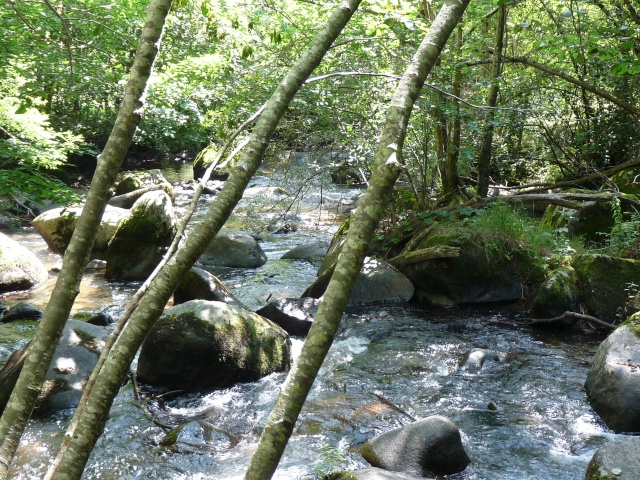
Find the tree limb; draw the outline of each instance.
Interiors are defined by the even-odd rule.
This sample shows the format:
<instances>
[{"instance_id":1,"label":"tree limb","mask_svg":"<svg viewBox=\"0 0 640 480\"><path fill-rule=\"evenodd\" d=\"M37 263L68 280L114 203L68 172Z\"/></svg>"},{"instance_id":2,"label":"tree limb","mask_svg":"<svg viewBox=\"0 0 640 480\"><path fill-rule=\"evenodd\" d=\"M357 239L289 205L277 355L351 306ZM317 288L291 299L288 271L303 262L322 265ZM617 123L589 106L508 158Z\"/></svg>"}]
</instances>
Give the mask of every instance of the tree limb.
<instances>
[{"instance_id":1,"label":"tree limb","mask_svg":"<svg viewBox=\"0 0 640 480\"><path fill-rule=\"evenodd\" d=\"M617 327L595 317L570 311L566 311L561 315L556 317L544 319L531 319L532 324L537 325L548 323L558 322L569 319L578 321L579 320L597 324L604 327L613 330Z\"/></svg>"}]
</instances>

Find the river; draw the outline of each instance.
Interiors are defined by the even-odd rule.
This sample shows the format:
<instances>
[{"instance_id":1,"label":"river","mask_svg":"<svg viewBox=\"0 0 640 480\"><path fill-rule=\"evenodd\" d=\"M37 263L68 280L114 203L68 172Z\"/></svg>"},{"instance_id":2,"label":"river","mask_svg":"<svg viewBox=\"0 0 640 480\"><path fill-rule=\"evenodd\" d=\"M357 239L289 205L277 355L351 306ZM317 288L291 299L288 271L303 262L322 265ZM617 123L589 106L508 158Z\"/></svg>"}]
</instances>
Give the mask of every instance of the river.
<instances>
[{"instance_id":1,"label":"river","mask_svg":"<svg viewBox=\"0 0 640 480\"><path fill-rule=\"evenodd\" d=\"M345 314L340 332L319 375L274 479L304 479L335 468L365 468L367 464L358 453L358 447L370 437L435 413L449 417L460 429L471 463L465 472L449 477L462 480L523 480L582 479L593 452L613 435L588 406L583 385L592 358L603 336L593 331L557 333L532 329L527 322L527 314L512 306L429 310L409 305L384 305L351 310ZM104 434L99 441L84 474L86 479L239 479L243 475L285 374L273 374L255 383L241 384L225 390L155 399L136 400L131 381L122 390L115 402ZM315 277L315 268L305 262L280 260L282 254L297 244L320 238L329 239L336 226L334 211L343 199L350 198L355 191L329 187L321 193L326 200L319 206L320 192L306 190L301 202L276 201L265 195L269 209L257 208L254 200L247 199L231 225L255 228L256 212L263 223L286 210L299 230L285 235L261 232L261 244L270 260L260 269L219 269L214 271L249 308L260 308L268 298L299 295ZM31 420L15 460L12 479L40 479L54 453L72 412L60 412L48 418ZM82 318L105 310L117 319L138 284L106 282L98 271L88 273L71 316ZM498 353L501 362L487 362L479 374L460 371L459 362L466 352L479 346ZM29 228L10 235L31 249L51 267L59 260ZM22 298L44 308L52 280L32 291L0 296L8 305ZM158 423L174 426L196 419L183 430L176 447L159 446L166 432ZM252 185L259 188L285 181L277 175L262 175ZM293 338L294 350L300 351L303 339ZM10 353L0 349L0 363Z\"/></svg>"}]
</instances>

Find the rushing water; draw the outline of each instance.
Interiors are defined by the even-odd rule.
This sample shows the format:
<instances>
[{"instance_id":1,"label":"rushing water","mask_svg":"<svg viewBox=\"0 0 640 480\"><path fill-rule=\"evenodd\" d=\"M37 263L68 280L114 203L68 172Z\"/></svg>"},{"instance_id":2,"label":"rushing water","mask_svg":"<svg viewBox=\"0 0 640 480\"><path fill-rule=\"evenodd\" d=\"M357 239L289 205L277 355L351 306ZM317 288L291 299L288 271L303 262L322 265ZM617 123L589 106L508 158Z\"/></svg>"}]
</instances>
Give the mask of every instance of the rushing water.
<instances>
[{"instance_id":1,"label":"rushing water","mask_svg":"<svg viewBox=\"0 0 640 480\"><path fill-rule=\"evenodd\" d=\"M518 310L456 309L429 311L413 306L386 305L357 309L345 314L341 329L309 397L275 477L279 479L311 478L315 471L336 467L354 469L368 466L356 450L363 442L382 432L435 413L447 416L459 426L471 463L466 471L450 478L470 480L581 479L594 450L612 435L590 409L582 386L591 360L603 337L593 332L554 333L532 329ZM285 374L273 374L257 382L201 394L179 395L162 399L135 399L131 382L124 387L115 402L109 421L88 465L85 479L241 479ZM300 226L298 231L284 236L263 232L261 243L270 260L260 269L220 269L214 272L251 308L263 306L269 296L298 296L315 277L315 268L305 262L280 260L280 256L295 245L319 238L327 239L335 226L320 208L317 194L310 194L295 206L289 218ZM72 412L61 412L50 418L32 420L14 462L13 479L40 478L53 455ZM73 314L80 316L105 310L117 317L137 284L107 283L98 272L89 274ZM479 374L461 371L458 364L465 353L478 346L497 352L501 362L487 362ZM11 235L33 250L51 266L56 260L33 232L25 231ZM34 291L0 297L9 304L23 298L44 307L51 282ZM160 424L173 427L190 421L173 448L160 445L167 431ZM334 205L354 192L325 191L327 205ZM256 207L248 201L233 222L243 225ZM265 222L277 221L278 213L263 210L259 215ZM327 460L337 450L345 458L341 461ZM295 350L299 351L303 339L293 339Z\"/></svg>"}]
</instances>

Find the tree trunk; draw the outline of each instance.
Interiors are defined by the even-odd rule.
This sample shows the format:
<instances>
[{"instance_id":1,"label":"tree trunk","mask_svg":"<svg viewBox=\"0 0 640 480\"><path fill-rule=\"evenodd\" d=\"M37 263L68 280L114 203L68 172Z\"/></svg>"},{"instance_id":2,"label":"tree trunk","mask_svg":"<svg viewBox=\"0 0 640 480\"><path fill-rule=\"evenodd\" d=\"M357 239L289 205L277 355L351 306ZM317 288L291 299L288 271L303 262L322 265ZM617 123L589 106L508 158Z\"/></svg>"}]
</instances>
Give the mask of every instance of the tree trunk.
<instances>
[{"instance_id":1,"label":"tree trunk","mask_svg":"<svg viewBox=\"0 0 640 480\"><path fill-rule=\"evenodd\" d=\"M60 462L46 475L57 480L79 479L96 441L103 431L113 400L117 394L130 364L146 335L161 314L167 302L183 278L224 224L242 195L245 188L260 165L263 154L278 123L292 99L321 60L359 5L360 0L343 0L333 13L323 28L316 36L305 53L279 85L253 129L249 143L221 191L203 218L195 227L181 247L151 283L148 290L106 359L94 384L87 384L90 392L86 405L80 414L75 415L64 439L65 450Z\"/></svg>"},{"instance_id":2,"label":"tree trunk","mask_svg":"<svg viewBox=\"0 0 640 480\"><path fill-rule=\"evenodd\" d=\"M481 146L477 161L478 167L478 175L477 194L481 197L486 197L488 193L492 146L495 113L494 109L497 103L497 99L499 88L498 80L500 76L502 60L503 44L504 32L506 20L506 7L504 4L499 7L496 29L495 43L491 71L491 75L492 83L489 88L487 101L487 105L490 109L486 115Z\"/></svg>"},{"instance_id":3,"label":"tree trunk","mask_svg":"<svg viewBox=\"0 0 640 480\"><path fill-rule=\"evenodd\" d=\"M460 106L459 98L462 90L461 86L462 80L461 66L457 65L454 71L452 92L455 97L453 101L455 108L455 116L451 134L451 138L448 144L447 156L445 166L445 173L442 178L443 186L443 196L449 200L460 191L460 180L457 167L461 143L461 129ZM459 26L456 33L456 62L460 61L463 39L463 29Z\"/></svg>"},{"instance_id":4,"label":"tree trunk","mask_svg":"<svg viewBox=\"0 0 640 480\"><path fill-rule=\"evenodd\" d=\"M7 472L25 426L32 412L54 352L74 301L79 291L79 287L112 186L141 117L144 91L157 53L165 18L171 6L171 0L154 0L150 6L133 69L125 90L125 97L113 130L100 157L84 207L64 257L63 265L40 325L33 340L17 383L0 420L0 479L6 478Z\"/></svg>"},{"instance_id":5,"label":"tree trunk","mask_svg":"<svg viewBox=\"0 0 640 480\"><path fill-rule=\"evenodd\" d=\"M425 80L451 33L459 21L470 0L446 0L402 78L387 111L387 116L376 154L372 178L359 206L351 217L350 227L333 275L318 309L317 316L308 335L301 353L283 385L278 399L270 415L248 469L245 478L250 480L269 479L276 469L302 407L336 333L353 285L362 266L366 249L373 236L375 228L387 206L396 180L402 169L402 148L411 111Z\"/></svg>"}]
</instances>

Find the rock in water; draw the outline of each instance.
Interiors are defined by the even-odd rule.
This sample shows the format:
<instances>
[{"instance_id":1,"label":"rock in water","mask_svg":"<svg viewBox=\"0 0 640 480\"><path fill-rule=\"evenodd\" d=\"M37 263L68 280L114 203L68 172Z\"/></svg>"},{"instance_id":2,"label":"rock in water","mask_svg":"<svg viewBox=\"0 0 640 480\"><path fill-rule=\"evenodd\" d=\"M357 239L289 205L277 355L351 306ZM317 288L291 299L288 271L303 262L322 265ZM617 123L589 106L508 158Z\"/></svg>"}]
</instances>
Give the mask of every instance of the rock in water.
<instances>
[{"instance_id":1,"label":"rock in water","mask_svg":"<svg viewBox=\"0 0 640 480\"><path fill-rule=\"evenodd\" d=\"M585 389L591 405L607 426L617 433L640 431L640 372L640 338L635 334L639 326L631 324L622 326L617 329L599 346L585 383ZM640 314L635 314L630 320L640 322Z\"/></svg>"},{"instance_id":2,"label":"rock in water","mask_svg":"<svg viewBox=\"0 0 640 480\"><path fill-rule=\"evenodd\" d=\"M288 335L280 327L256 314L217 301L193 300L168 309L160 318L143 343L136 373L141 382L170 388L194 391L216 388L226 388L240 382L255 381L271 373L286 370L291 362L291 345Z\"/></svg>"},{"instance_id":3,"label":"rock in water","mask_svg":"<svg viewBox=\"0 0 640 480\"><path fill-rule=\"evenodd\" d=\"M205 265L230 267L237 268L256 268L266 264L267 257L255 238L248 233L222 228L217 235L211 242L199 259L199 262Z\"/></svg>"},{"instance_id":4,"label":"rock in water","mask_svg":"<svg viewBox=\"0 0 640 480\"><path fill-rule=\"evenodd\" d=\"M635 480L640 478L640 437L625 437L610 441L596 451L588 466L584 480Z\"/></svg>"},{"instance_id":5,"label":"rock in water","mask_svg":"<svg viewBox=\"0 0 640 480\"><path fill-rule=\"evenodd\" d=\"M0 232L0 291L26 290L44 281L48 278L48 273L42 262L29 250Z\"/></svg>"},{"instance_id":6,"label":"rock in water","mask_svg":"<svg viewBox=\"0 0 640 480\"><path fill-rule=\"evenodd\" d=\"M106 255L107 264L105 274L106 278L117 280L145 280L161 260L172 240L177 230L177 225L171 201L168 195L163 191L153 191L142 196L134 205L130 211L129 216L122 220L109 244Z\"/></svg>"},{"instance_id":7,"label":"rock in water","mask_svg":"<svg viewBox=\"0 0 640 480\"><path fill-rule=\"evenodd\" d=\"M460 472L466 468L470 461L462 445L460 433L457 427L448 419L442 416L431 416L406 426L386 432L364 444L361 449L361 454L371 465L388 470L422 476L437 475L448 475Z\"/></svg>"},{"instance_id":8,"label":"rock in water","mask_svg":"<svg viewBox=\"0 0 640 480\"><path fill-rule=\"evenodd\" d=\"M3 316L1 321L4 323L20 320L33 320L37 321L41 319L44 313L42 310L27 302L20 302L9 309Z\"/></svg>"}]
</instances>

